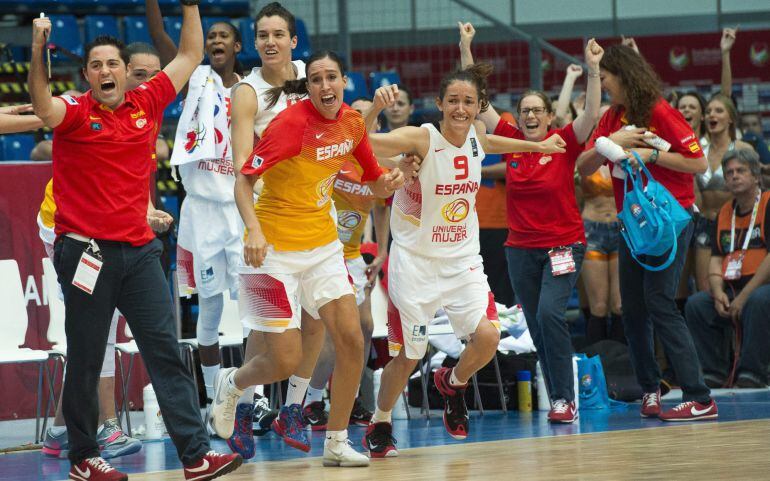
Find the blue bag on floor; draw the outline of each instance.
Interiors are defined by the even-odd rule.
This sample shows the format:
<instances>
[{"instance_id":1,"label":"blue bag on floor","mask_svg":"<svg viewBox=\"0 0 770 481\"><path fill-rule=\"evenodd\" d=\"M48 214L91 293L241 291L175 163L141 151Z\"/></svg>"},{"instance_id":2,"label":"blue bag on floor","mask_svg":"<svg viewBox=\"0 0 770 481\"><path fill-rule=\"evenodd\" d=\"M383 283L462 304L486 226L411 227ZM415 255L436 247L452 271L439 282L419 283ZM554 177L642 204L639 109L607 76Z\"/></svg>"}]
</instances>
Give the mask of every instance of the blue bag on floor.
<instances>
[{"instance_id":1,"label":"blue bag on floor","mask_svg":"<svg viewBox=\"0 0 770 481\"><path fill-rule=\"evenodd\" d=\"M609 409L611 405L608 394L607 385L601 361L599 355L588 358L585 354L577 353L577 357L579 393L579 409L584 410Z\"/></svg>"},{"instance_id":2,"label":"blue bag on floor","mask_svg":"<svg viewBox=\"0 0 770 481\"><path fill-rule=\"evenodd\" d=\"M673 262L678 248L677 237L690 221L691 216L665 187L654 179L637 153L632 151L641 169L635 172L625 160L622 165L626 175L624 182L624 195L623 207L618 217L622 224L621 233L634 259L644 268L651 271L659 271L665 269ZM640 255L662 256L667 252L671 252L662 265L651 266L638 259ZM643 176L647 178L647 186L644 185ZM631 182L631 190L628 189Z\"/></svg>"}]
</instances>

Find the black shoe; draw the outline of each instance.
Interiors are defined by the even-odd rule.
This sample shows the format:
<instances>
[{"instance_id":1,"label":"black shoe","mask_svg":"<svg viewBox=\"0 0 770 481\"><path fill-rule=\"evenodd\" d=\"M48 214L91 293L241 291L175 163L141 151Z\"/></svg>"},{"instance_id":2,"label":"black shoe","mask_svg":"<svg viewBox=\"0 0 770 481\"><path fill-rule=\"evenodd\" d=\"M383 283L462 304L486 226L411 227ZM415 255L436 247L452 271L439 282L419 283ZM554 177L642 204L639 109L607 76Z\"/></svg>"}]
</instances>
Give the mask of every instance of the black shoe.
<instances>
[{"instance_id":1,"label":"black shoe","mask_svg":"<svg viewBox=\"0 0 770 481\"><path fill-rule=\"evenodd\" d=\"M316 401L305 406L302 413L305 421L306 428L315 431L321 431L326 430L328 419L328 415L325 410L325 401Z\"/></svg>"},{"instance_id":2,"label":"black shoe","mask_svg":"<svg viewBox=\"0 0 770 481\"><path fill-rule=\"evenodd\" d=\"M373 414L366 409L361 402L360 397L355 399L353 407L350 416L349 424L353 425L364 426L368 426L371 420Z\"/></svg>"},{"instance_id":3,"label":"black shoe","mask_svg":"<svg viewBox=\"0 0 770 481\"><path fill-rule=\"evenodd\" d=\"M279 411L270 409L268 399L265 397L261 397L255 399L253 411L253 434L256 436L262 436L271 430L271 423L277 418Z\"/></svg>"},{"instance_id":4,"label":"black shoe","mask_svg":"<svg viewBox=\"0 0 770 481\"><path fill-rule=\"evenodd\" d=\"M445 403L443 418L444 424L447 431L454 439L462 440L467 437L469 429L468 411L465 401L465 390L467 386L461 387L451 385L450 378L452 369L447 367L442 367L434 373L434 382Z\"/></svg>"},{"instance_id":5,"label":"black shoe","mask_svg":"<svg viewBox=\"0 0 770 481\"><path fill-rule=\"evenodd\" d=\"M718 376L711 374L704 374L703 376L704 382L706 386L712 389L718 389L724 387L725 383L725 379L721 378Z\"/></svg>"},{"instance_id":6,"label":"black shoe","mask_svg":"<svg viewBox=\"0 0 770 481\"><path fill-rule=\"evenodd\" d=\"M757 389L762 388L766 388L767 386L759 377L750 372L744 371L739 374L736 381L735 385L739 388L753 388Z\"/></svg>"},{"instance_id":7,"label":"black shoe","mask_svg":"<svg viewBox=\"0 0 770 481\"><path fill-rule=\"evenodd\" d=\"M395 446L396 441L392 434L392 424L388 422L369 423L365 436L362 441L363 446L369 453L370 458L377 458L394 457L398 456L398 452Z\"/></svg>"}]
</instances>

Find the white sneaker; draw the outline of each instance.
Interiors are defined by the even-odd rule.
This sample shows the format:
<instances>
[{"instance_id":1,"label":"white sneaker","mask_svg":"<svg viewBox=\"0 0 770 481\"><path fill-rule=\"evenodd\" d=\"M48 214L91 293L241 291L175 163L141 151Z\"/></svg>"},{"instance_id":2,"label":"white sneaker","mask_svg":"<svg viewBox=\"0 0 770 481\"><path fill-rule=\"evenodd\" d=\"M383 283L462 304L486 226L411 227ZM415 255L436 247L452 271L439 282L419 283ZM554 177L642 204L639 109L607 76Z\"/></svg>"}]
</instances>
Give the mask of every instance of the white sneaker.
<instances>
[{"instance_id":1,"label":"white sneaker","mask_svg":"<svg viewBox=\"0 0 770 481\"><path fill-rule=\"evenodd\" d=\"M220 369L217 373L215 379L215 394L211 406L211 414L209 422L218 436L223 439L229 439L232 435L234 428L235 412L237 403L243 391L235 387L232 379L237 368Z\"/></svg>"},{"instance_id":2,"label":"white sneaker","mask_svg":"<svg viewBox=\"0 0 770 481\"><path fill-rule=\"evenodd\" d=\"M342 441L326 438L324 445L323 465L329 467L337 466L342 467L364 467L369 466L370 462L367 456L354 450L351 443L347 438Z\"/></svg>"}]
</instances>

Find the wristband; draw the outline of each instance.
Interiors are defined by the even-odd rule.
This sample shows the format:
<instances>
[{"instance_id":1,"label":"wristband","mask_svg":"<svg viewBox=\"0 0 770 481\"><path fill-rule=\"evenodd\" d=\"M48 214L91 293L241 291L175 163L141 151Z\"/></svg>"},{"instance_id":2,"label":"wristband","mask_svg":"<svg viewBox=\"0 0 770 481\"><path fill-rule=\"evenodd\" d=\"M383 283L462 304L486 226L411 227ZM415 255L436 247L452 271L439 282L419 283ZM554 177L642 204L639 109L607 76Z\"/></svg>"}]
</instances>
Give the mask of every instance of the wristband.
<instances>
[{"instance_id":1,"label":"wristband","mask_svg":"<svg viewBox=\"0 0 770 481\"><path fill-rule=\"evenodd\" d=\"M200 0L180 0L180 4L184 5L185 6L198 6L200 2Z\"/></svg>"},{"instance_id":2,"label":"wristband","mask_svg":"<svg viewBox=\"0 0 770 481\"><path fill-rule=\"evenodd\" d=\"M647 162L647 165L655 165L657 162L659 155L659 150L655 149L653 149L652 153L649 158Z\"/></svg>"},{"instance_id":3,"label":"wristband","mask_svg":"<svg viewBox=\"0 0 770 481\"><path fill-rule=\"evenodd\" d=\"M598 71L594 72L590 70L588 70L588 77L592 78L596 78L600 77L600 72Z\"/></svg>"}]
</instances>

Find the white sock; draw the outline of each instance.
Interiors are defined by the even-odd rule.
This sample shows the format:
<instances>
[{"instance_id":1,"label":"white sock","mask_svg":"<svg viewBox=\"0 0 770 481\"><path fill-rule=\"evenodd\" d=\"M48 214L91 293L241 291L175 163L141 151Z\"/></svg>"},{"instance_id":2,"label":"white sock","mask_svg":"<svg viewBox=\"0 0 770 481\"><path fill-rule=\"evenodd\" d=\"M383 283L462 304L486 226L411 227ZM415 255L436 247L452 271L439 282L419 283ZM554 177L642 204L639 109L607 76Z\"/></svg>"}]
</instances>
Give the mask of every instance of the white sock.
<instances>
[{"instance_id":1,"label":"white sock","mask_svg":"<svg viewBox=\"0 0 770 481\"><path fill-rule=\"evenodd\" d=\"M322 402L323 400L324 388L318 389L308 385L307 393L305 399L305 405L308 405L314 402Z\"/></svg>"},{"instance_id":2,"label":"white sock","mask_svg":"<svg viewBox=\"0 0 770 481\"><path fill-rule=\"evenodd\" d=\"M245 390L243 389L238 388L236 384L234 379L235 375L235 371L233 371L228 377L227 381L229 384L230 389L235 392L238 393L239 396L243 394Z\"/></svg>"},{"instance_id":3,"label":"white sock","mask_svg":"<svg viewBox=\"0 0 770 481\"><path fill-rule=\"evenodd\" d=\"M345 442L348 438L348 433L347 429L339 431L326 431L326 442Z\"/></svg>"},{"instance_id":4,"label":"white sock","mask_svg":"<svg viewBox=\"0 0 770 481\"><path fill-rule=\"evenodd\" d=\"M302 405L303 400L309 384L310 378L303 378L293 375L289 379L289 386L288 386L286 399L284 405L289 406L293 404L297 404Z\"/></svg>"},{"instance_id":5,"label":"white sock","mask_svg":"<svg viewBox=\"0 0 770 481\"><path fill-rule=\"evenodd\" d=\"M467 383L460 382L456 376L455 371L455 369L453 368L450 375L450 379L449 381L451 386L462 387L466 385Z\"/></svg>"},{"instance_id":6,"label":"white sock","mask_svg":"<svg viewBox=\"0 0 770 481\"><path fill-rule=\"evenodd\" d=\"M392 423L392 410L387 411L383 411L376 407L373 415L371 419L371 423L383 422Z\"/></svg>"},{"instance_id":7,"label":"white sock","mask_svg":"<svg viewBox=\"0 0 770 481\"><path fill-rule=\"evenodd\" d=\"M206 392L206 396L210 399L213 399L214 395L214 383L216 375L220 368L220 364L210 366L202 365L201 364Z\"/></svg>"},{"instance_id":8,"label":"white sock","mask_svg":"<svg viewBox=\"0 0 770 481\"><path fill-rule=\"evenodd\" d=\"M254 402L254 397L255 387L251 386L245 389L244 389L243 393L239 399L238 404L247 404L252 405Z\"/></svg>"},{"instance_id":9,"label":"white sock","mask_svg":"<svg viewBox=\"0 0 770 481\"><path fill-rule=\"evenodd\" d=\"M58 436L62 434L66 431L66 426L50 426L50 431L53 436Z\"/></svg>"}]
</instances>

